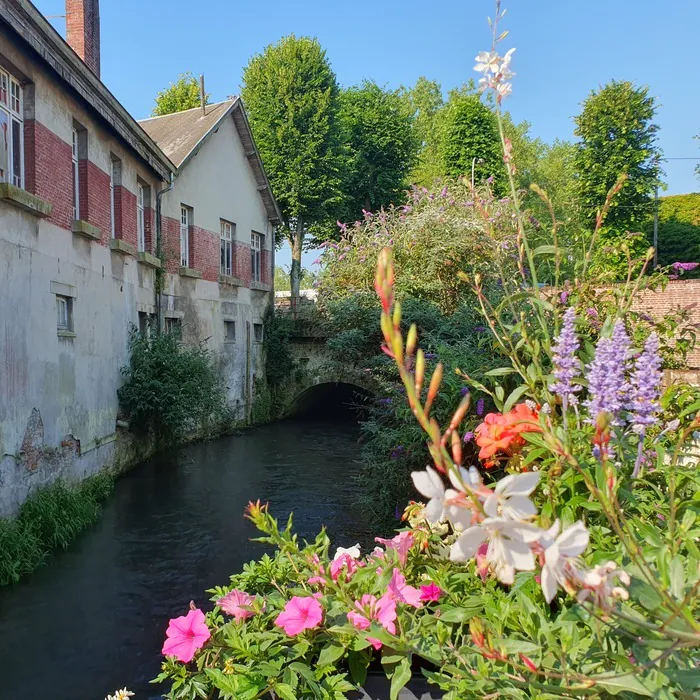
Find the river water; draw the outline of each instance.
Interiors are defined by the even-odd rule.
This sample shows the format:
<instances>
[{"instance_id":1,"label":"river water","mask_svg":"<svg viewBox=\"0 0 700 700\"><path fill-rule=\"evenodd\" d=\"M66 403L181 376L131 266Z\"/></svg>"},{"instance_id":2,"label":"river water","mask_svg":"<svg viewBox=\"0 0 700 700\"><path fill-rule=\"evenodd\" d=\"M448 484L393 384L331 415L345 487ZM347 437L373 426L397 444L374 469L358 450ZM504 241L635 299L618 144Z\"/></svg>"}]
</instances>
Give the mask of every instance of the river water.
<instances>
[{"instance_id":1,"label":"river water","mask_svg":"<svg viewBox=\"0 0 700 700\"><path fill-rule=\"evenodd\" d=\"M244 506L251 500L270 501L272 513L285 521L291 510L295 513L296 530L301 536L312 537L325 523L334 544L349 546L370 536L357 503L360 487L352 480L358 469L358 430L356 422L282 421L234 436L166 452L122 477L97 524L81 535L69 550L57 553L48 564L16 586L0 589L0 700L102 700L111 691L126 686L137 692L135 700L159 697L163 689L147 683L159 673L165 629L169 618L186 613L190 599L203 608L211 608L205 589L228 582L228 576L265 549L249 541L257 532L243 517Z\"/></svg>"}]
</instances>

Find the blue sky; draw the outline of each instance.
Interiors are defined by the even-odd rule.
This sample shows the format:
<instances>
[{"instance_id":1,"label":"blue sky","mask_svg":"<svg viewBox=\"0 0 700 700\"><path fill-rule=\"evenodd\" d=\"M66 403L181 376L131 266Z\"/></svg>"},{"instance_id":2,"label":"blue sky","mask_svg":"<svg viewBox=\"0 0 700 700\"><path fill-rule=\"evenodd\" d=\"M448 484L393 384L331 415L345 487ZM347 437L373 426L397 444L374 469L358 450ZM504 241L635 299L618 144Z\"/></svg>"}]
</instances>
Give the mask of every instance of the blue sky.
<instances>
[{"instance_id":1,"label":"blue sky","mask_svg":"<svg viewBox=\"0 0 700 700\"><path fill-rule=\"evenodd\" d=\"M269 0L265 3L233 0L102 0L102 76L105 83L132 114L139 118L148 116L156 93L183 72L203 73L214 102L239 92L242 70L251 56L286 34L313 35L323 44L341 85L352 85L367 77L392 87L413 84L421 74L441 82L444 92L476 75L472 70L474 55L491 44L486 16L494 12L491 0L444 0L438 3L413 0ZM700 24L699 0L510 0L503 27L511 30L503 48L516 47L514 93L505 103L517 121L529 120L532 134L548 141L573 138L572 119L590 90L612 79L628 79L647 86L658 99L659 144L667 157L700 157L700 141L692 139L700 130L699 55L697 51L697 29ZM693 172L695 164L688 160L668 162L665 167L669 193L700 191L700 182ZM33 0L45 15L64 15L64 0ZM55 27L64 34L65 20L51 19Z\"/></svg>"}]
</instances>

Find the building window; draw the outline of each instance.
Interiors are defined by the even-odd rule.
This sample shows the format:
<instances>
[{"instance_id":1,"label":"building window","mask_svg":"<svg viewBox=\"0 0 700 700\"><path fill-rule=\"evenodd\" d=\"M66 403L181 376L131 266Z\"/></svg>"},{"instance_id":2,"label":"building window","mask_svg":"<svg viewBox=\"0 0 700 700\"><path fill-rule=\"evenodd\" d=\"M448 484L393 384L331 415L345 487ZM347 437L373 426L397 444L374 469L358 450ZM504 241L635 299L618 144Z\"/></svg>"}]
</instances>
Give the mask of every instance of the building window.
<instances>
[{"instance_id":1,"label":"building window","mask_svg":"<svg viewBox=\"0 0 700 700\"><path fill-rule=\"evenodd\" d=\"M139 182L137 184L137 235L138 251L145 251L145 191L146 189L144 185Z\"/></svg>"},{"instance_id":2,"label":"building window","mask_svg":"<svg viewBox=\"0 0 700 700\"><path fill-rule=\"evenodd\" d=\"M170 334L171 333L178 334L176 335L181 336L182 325L182 321L180 318L172 317L165 317L165 332Z\"/></svg>"},{"instance_id":3,"label":"building window","mask_svg":"<svg viewBox=\"0 0 700 700\"><path fill-rule=\"evenodd\" d=\"M261 282L261 256L263 235L256 232L251 232L251 279L255 282Z\"/></svg>"},{"instance_id":4,"label":"building window","mask_svg":"<svg viewBox=\"0 0 700 700\"><path fill-rule=\"evenodd\" d=\"M73 218L77 221L80 217L80 186L79 163L79 133L77 129L73 127L72 132L72 163L73 199Z\"/></svg>"},{"instance_id":5,"label":"building window","mask_svg":"<svg viewBox=\"0 0 700 700\"><path fill-rule=\"evenodd\" d=\"M220 271L221 275L232 276L232 244L235 228L235 224L221 219L220 244Z\"/></svg>"},{"instance_id":6,"label":"building window","mask_svg":"<svg viewBox=\"0 0 700 700\"><path fill-rule=\"evenodd\" d=\"M224 321L224 343L234 343L236 340L236 332L235 321Z\"/></svg>"},{"instance_id":7,"label":"building window","mask_svg":"<svg viewBox=\"0 0 700 700\"><path fill-rule=\"evenodd\" d=\"M57 325L57 330L60 332L73 332L73 299L70 297L60 295L56 295Z\"/></svg>"},{"instance_id":8,"label":"building window","mask_svg":"<svg viewBox=\"0 0 700 700\"><path fill-rule=\"evenodd\" d=\"M23 131L22 102L22 86L6 72L0 70L0 182L7 182L21 188L24 188Z\"/></svg>"},{"instance_id":9,"label":"building window","mask_svg":"<svg viewBox=\"0 0 700 700\"><path fill-rule=\"evenodd\" d=\"M192 224L192 210L184 205L181 208L180 237L180 246L181 258L180 263L182 267L189 267L189 238L190 228Z\"/></svg>"},{"instance_id":10,"label":"building window","mask_svg":"<svg viewBox=\"0 0 700 700\"><path fill-rule=\"evenodd\" d=\"M254 335L254 339L256 343L263 343L263 323L253 323Z\"/></svg>"}]
</instances>

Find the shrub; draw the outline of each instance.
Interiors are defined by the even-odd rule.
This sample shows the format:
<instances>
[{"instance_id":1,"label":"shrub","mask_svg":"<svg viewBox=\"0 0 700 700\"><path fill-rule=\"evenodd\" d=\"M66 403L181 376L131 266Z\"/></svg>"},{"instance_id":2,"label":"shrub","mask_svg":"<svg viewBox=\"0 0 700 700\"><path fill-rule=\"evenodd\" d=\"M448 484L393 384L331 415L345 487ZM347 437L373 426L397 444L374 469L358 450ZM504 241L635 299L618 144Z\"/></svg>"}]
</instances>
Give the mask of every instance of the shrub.
<instances>
[{"instance_id":1,"label":"shrub","mask_svg":"<svg viewBox=\"0 0 700 700\"><path fill-rule=\"evenodd\" d=\"M700 192L690 194L670 196L661 198L659 204L658 257L659 264L663 266L671 265L675 262L700 262ZM648 240L652 243L653 229L653 223L651 219L645 228Z\"/></svg>"},{"instance_id":2,"label":"shrub","mask_svg":"<svg viewBox=\"0 0 700 700\"><path fill-rule=\"evenodd\" d=\"M118 391L120 403L129 416L132 429L138 432L153 432L158 440L179 439L198 429L206 430L225 421L228 415L224 388L219 374L213 363L209 352L201 345L189 347L181 343L176 333L145 335L132 326L129 343L129 364L121 369L124 382Z\"/></svg>"}]
</instances>

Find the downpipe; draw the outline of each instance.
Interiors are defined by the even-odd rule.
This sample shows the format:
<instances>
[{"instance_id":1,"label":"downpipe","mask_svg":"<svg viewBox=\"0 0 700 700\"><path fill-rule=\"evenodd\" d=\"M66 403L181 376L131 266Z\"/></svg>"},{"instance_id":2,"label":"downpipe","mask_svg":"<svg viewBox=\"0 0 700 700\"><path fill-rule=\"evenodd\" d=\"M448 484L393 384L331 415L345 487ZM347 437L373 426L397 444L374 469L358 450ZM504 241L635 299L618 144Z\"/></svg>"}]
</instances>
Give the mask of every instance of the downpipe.
<instances>
[{"instance_id":1,"label":"downpipe","mask_svg":"<svg viewBox=\"0 0 700 700\"><path fill-rule=\"evenodd\" d=\"M155 297L157 320L157 334L161 334L162 330L162 290L164 277L166 273L164 267L164 262L162 256L162 199L163 195L171 191L174 185L174 175L171 171L169 185L156 193L156 252L157 256L161 262L161 266L160 270L156 271L156 292Z\"/></svg>"}]
</instances>

